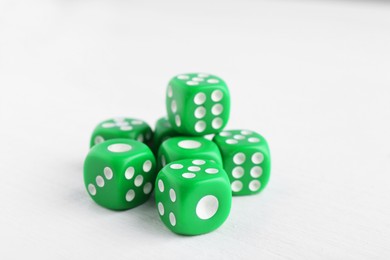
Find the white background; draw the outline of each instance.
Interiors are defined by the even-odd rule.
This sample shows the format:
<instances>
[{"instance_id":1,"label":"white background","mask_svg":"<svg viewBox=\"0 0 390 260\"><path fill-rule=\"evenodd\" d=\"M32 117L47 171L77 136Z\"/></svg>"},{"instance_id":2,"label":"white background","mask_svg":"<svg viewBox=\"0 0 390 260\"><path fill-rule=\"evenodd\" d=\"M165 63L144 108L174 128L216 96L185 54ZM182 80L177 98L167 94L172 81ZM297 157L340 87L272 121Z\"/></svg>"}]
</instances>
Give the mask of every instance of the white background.
<instances>
[{"instance_id":1,"label":"white background","mask_svg":"<svg viewBox=\"0 0 390 260\"><path fill-rule=\"evenodd\" d=\"M285 1L278 0L193 1L54 1L0 1L0 259L7 259L153 259L201 258L218 259L390 259L390 3L383 1ZM94 204L85 191L82 176L82 168L92 130L99 121L115 116L141 117L152 125L164 112L164 96L166 83L175 74L192 71L210 72L221 76L229 84L232 100L232 110L228 128L246 128L256 130L268 139L272 154L273 166L271 180L266 190L258 196L234 198L230 217L220 229L207 235L184 237L173 234L160 222L153 200L137 208L119 213L106 210Z\"/></svg>"}]
</instances>

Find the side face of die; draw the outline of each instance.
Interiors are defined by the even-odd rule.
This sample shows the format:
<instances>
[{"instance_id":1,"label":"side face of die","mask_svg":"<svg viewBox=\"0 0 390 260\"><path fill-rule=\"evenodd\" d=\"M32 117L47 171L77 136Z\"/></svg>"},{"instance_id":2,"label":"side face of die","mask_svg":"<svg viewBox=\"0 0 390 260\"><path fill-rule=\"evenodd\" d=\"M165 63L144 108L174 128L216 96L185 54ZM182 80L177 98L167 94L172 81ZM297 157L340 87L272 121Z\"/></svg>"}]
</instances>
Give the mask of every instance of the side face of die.
<instances>
[{"instance_id":1,"label":"side face of die","mask_svg":"<svg viewBox=\"0 0 390 260\"><path fill-rule=\"evenodd\" d=\"M114 119L109 119L102 122L94 129L90 142L90 147L108 140L120 138L131 139L146 143L148 146L152 139L153 132L148 124L142 120L129 118L112 118Z\"/></svg>"},{"instance_id":2,"label":"side face of die","mask_svg":"<svg viewBox=\"0 0 390 260\"><path fill-rule=\"evenodd\" d=\"M229 180L225 172L221 166L213 162L197 159L188 159L179 161L169 164L160 171L156 180L156 186L155 195L158 212L163 223L173 232L184 235L197 235L210 232L221 226L227 218L230 212L232 197Z\"/></svg>"},{"instance_id":3,"label":"side face of die","mask_svg":"<svg viewBox=\"0 0 390 260\"><path fill-rule=\"evenodd\" d=\"M216 135L213 140L221 150L224 168L228 175L231 183L231 187L233 195L249 195L261 192L267 185L270 177L271 161L269 148L266 140L260 135L252 131L244 130L231 130L222 132Z\"/></svg>"},{"instance_id":4,"label":"side face of die","mask_svg":"<svg viewBox=\"0 0 390 260\"><path fill-rule=\"evenodd\" d=\"M198 136L220 132L224 128L228 121L230 112L230 95L226 83L220 78L216 76L202 73L190 73L176 76L169 82L166 95L166 105L168 118L174 129L184 135Z\"/></svg>"},{"instance_id":5,"label":"side face of die","mask_svg":"<svg viewBox=\"0 0 390 260\"><path fill-rule=\"evenodd\" d=\"M149 198L154 186L156 175L155 159L153 154L149 148L144 144L134 140L124 139L113 139L94 146L89 152L84 163L84 181L87 191L93 200L98 204L106 208L114 210L124 210L133 208L143 203Z\"/></svg>"},{"instance_id":6,"label":"side face of die","mask_svg":"<svg viewBox=\"0 0 390 260\"><path fill-rule=\"evenodd\" d=\"M180 134L172 128L172 126L166 117L161 117L156 123L153 139L153 149L156 154L157 154L159 148L162 143L166 140L172 137L179 136Z\"/></svg>"},{"instance_id":7,"label":"side face of die","mask_svg":"<svg viewBox=\"0 0 390 260\"><path fill-rule=\"evenodd\" d=\"M161 146L158 153L158 160L157 164L159 170L167 164L179 160L196 158L206 160L210 160L215 162L222 167L223 165L221 153L217 145L213 142L202 137L173 137L163 142Z\"/></svg>"}]
</instances>

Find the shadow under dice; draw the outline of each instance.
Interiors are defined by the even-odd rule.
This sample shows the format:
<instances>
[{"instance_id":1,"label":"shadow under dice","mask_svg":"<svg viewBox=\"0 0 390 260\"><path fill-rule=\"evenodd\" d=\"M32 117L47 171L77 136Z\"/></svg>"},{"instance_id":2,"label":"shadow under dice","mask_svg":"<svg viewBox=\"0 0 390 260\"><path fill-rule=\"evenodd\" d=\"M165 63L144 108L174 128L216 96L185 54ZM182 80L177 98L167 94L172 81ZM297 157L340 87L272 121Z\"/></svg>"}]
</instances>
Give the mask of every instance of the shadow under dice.
<instances>
[{"instance_id":1,"label":"shadow under dice","mask_svg":"<svg viewBox=\"0 0 390 260\"><path fill-rule=\"evenodd\" d=\"M157 164L159 170L167 164L178 160L195 158L200 159L213 161L223 167L221 154L217 145L213 142L202 137L173 137L163 142L163 143L160 147L157 158L159 158Z\"/></svg>"},{"instance_id":2,"label":"shadow under dice","mask_svg":"<svg viewBox=\"0 0 390 260\"><path fill-rule=\"evenodd\" d=\"M231 130L222 132L216 135L213 140L218 146L222 154L224 168L228 175L231 183L231 187L233 195L249 195L258 193L266 187L270 177L270 154L267 142L262 136L252 131L244 130Z\"/></svg>"},{"instance_id":3,"label":"shadow under dice","mask_svg":"<svg viewBox=\"0 0 390 260\"><path fill-rule=\"evenodd\" d=\"M166 140L172 137L179 136L180 136L180 134L172 128L172 126L166 117L161 117L156 123L155 129L153 137L153 149L156 155L157 153L159 148L162 143Z\"/></svg>"},{"instance_id":4,"label":"shadow under dice","mask_svg":"<svg viewBox=\"0 0 390 260\"><path fill-rule=\"evenodd\" d=\"M126 118L114 118L101 122L94 130L91 139L90 143L90 147L93 147L95 145L111 139L121 138L137 140L145 143L149 145L152 139L152 131L150 127L147 123L143 121L138 119Z\"/></svg>"},{"instance_id":5,"label":"shadow under dice","mask_svg":"<svg viewBox=\"0 0 390 260\"><path fill-rule=\"evenodd\" d=\"M212 75L200 73L192 73L175 76L170 82L167 88L166 103L168 118L174 129L179 132L186 135L193 135L197 136L221 132L228 122L230 110L230 95L226 84L222 79Z\"/></svg>"},{"instance_id":6,"label":"shadow under dice","mask_svg":"<svg viewBox=\"0 0 390 260\"><path fill-rule=\"evenodd\" d=\"M93 200L98 204L106 208L114 210L124 210L133 208L143 203L149 198L153 188L156 176L155 167L155 160L153 154L149 148L144 144L134 140L124 139L113 139L94 146L89 152L84 163L84 180L86 189Z\"/></svg>"},{"instance_id":7,"label":"shadow under dice","mask_svg":"<svg viewBox=\"0 0 390 260\"><path fill-rule=\"evenodd\" d=\"M207 233L216 229L224 223L230 212L232 197L229 180L224 170L217 164L213 162L199 159L188 159L174 162L169 164L160 171L156 180L156 189L155 193L156 203L160 217L164 224L173 232L184 235L197 235Z\"/></svg>"}]
</instances>

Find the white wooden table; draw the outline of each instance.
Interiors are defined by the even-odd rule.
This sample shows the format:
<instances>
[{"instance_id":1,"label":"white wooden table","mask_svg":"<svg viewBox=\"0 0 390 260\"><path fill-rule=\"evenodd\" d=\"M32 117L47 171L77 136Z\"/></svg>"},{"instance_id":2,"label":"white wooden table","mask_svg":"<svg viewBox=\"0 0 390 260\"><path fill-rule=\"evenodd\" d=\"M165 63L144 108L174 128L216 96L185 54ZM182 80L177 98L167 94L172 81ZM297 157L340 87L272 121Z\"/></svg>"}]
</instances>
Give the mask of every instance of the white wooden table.
<instances>
[{"instance_id":1,"label":"white wooden table","mask_svg":"<svg viewBox=\"0 0 390 260\"><path fill-rule=\"evenodd\" d=\"M6 1L0 2L0 259L179 259L387 259L390 255L390 4L384 1L192 1L54 1ZM119 213L102 209L91 201L83 187L82 168L92 128L101 120L114 116L129 116L142 118L152 124L164 113L164 93L167 80L176 73L199 71L216 73L229 83L232 99L232 112L228 128L248 128L258 131L268 139L272 154L272 178L266 190L258 196L234 198L230 217L220 229L207 235L192 237L181 237L169 232L160 221L153 200L135 209Z\"/></svg>"}]
</instances>

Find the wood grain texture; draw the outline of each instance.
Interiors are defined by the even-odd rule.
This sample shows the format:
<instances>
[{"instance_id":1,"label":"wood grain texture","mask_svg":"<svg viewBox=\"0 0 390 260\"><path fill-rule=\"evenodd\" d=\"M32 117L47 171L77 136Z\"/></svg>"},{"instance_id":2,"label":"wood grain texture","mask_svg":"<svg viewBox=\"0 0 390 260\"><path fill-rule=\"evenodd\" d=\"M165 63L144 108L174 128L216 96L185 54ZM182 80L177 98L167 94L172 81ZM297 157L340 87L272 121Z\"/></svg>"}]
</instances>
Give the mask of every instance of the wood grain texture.
<instances>
[{"instance_id":1,"label":"wood grain texture","mask_svg":"<svg viewBox=\"0 0 390 260\"><path fill-rule=\"evenodd\" d=\"M6 259L192 259L389 259L390 255L390 79L389 75L390 61L390 4L379 1L207 1L149 1L138 3L131 1L1 1L0 6L0 188L0 259ZM232 110L228 128L248 128L258 131L268 139L272 155L272 176L268 187L260 196L234 198L230 217L221 228L210 234L193 237L177 236L167 230L159 219L153 200L137 208L124 212L112 212L99 207L89 198L83 186L82 167L88 148L89 135L97 122L113 116L128 116L139 117L152 124L164 113L164 91L169 78L177 73L192 71L212 72L224 78L231 88Z\"/></svg>"}]
</instances>

